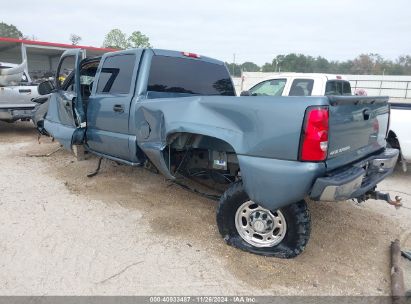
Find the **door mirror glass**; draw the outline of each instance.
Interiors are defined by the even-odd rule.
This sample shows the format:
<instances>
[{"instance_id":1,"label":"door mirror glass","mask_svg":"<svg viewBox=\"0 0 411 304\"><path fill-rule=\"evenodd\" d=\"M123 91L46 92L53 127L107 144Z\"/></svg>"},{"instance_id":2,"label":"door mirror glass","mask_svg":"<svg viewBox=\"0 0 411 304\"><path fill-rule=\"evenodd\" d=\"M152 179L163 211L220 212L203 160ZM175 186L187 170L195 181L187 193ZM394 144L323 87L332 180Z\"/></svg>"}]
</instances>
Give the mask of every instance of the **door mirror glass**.
<instances>
[{"instance_id":1,"label":"door mirror glass","mask_svg":"<svg viewBox=\"0 0 411 304\"><path fill-rule=\"evenodd\" d=\"M47 80L48 81L41 82L38 86L38 93L41 95L45 95L49 94L55 89L54 85L51 81Z\"/></svg>"}]
</instances>

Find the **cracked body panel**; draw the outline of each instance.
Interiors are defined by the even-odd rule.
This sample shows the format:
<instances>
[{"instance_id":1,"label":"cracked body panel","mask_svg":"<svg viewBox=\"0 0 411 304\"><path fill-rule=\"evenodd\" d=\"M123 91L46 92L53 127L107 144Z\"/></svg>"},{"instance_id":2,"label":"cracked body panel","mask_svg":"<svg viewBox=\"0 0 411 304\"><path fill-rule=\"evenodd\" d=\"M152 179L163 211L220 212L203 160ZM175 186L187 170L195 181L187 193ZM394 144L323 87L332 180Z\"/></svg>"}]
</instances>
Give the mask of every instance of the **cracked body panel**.
<instances>
[{"instance_id":1,"label":"cracked body panel","mask_svg":"<svg viewBox=\"0 0 411 304\"><path fill-rule=\"evenodd\" d=\"M147 100L137 103L136 122L146 121L150 130L150 135L145 138L139 134L137 138L138 145L161 172L170 179L175 178L170 172L162 152L170 142L173 134L182 133L196 134L218 139L226 143L238 157L239 165L243 182L250 198L271 209L276 209L306 196L315 177L319 176L325 172L325 164L302 163L297 161L301 128L307 102L306 98L293 98L293 112L287 111L289 100L281 98L265 97L256 98L250 97L186 97L177 99L169 99ZM310 103L325 104L323 98L312 98ZM287 188L291 183L296 190L291 196ZM272 189L281 189L276 192L274 202ZM295 116L302 117L296 124Z\"/></svg>"}]
</instances>

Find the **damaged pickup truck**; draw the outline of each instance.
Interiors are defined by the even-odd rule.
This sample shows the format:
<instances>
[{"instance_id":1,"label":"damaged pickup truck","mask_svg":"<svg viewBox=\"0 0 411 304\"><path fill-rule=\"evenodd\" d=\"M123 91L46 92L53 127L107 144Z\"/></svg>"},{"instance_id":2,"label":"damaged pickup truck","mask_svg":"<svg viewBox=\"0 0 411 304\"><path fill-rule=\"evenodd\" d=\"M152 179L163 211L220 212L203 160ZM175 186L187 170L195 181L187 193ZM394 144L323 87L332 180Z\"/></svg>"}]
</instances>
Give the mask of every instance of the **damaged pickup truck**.
<instances>
[{"instance_id":1,"label":"damaged pickup truck","mask_svg":"<svg viewBox=\"0 0 411 304\"><path fill-rule=\"evenodd\" d=\"M81 50L70 50L63 53L56 76L71 63L73 72L61 83L41 83L39 89L41 94L50 94L44 125L45 130L69 150L79 146L96 155L129 165L155 168L168 179L176 182L201 176L219 184L220 191L217 223L220 233L228 244L256 254L286 258L295 257L304 250L310 235L310 216L306 200L329 201L384 199L391 204L400 205L400 198L392 201L388 195L376 191L376 184L392 173L398 157L398 150L385 148L390 109L386 97L337 96L317 97L300 96L296 97L237 97L229 74L223 62L191 53L148 49L133 49L105 54L102 58L81 60Z\"/></svg>"}]
</instances>

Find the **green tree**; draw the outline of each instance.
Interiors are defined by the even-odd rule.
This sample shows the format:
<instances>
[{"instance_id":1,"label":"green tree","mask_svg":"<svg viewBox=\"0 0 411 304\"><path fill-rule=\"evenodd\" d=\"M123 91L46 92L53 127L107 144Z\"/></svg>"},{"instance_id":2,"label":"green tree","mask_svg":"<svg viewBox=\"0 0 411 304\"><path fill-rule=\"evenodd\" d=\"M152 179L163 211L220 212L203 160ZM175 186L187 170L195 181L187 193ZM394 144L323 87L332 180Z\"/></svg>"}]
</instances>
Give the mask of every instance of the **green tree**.
<instances>
[{"instance_id":1,"label":"green tree","mask_svg":"<svg viewBox=\"0 0 411 304\"><path fill-rule=\"evenodd\" d=\"M357 74L381 74L381 70L380 69L377 65L379 65L382 60L381 56L377 54L362 54L353 60L353 65L351 69L352 73Z\"/></svg>"},{"instance_id":2,"label":"green tree","mask_svg":"<svg viewBox=\"0 0 411 304\"><path fill-rule=\"evenodd\" d=\"M140 32L141 31L135 31L128 37L127 42L127 47L130 48L150 48L151 46L148 37Z\"/></svg>"},{"instance_id":3,"label":"green tree","mask_svg":"<svg viewBox=\"0 0 411 304\"><path fill-rule=\"evenodd\" d=\"M17 38L21 38L23 37L23 33L19 30L18 31L17 27L11 24L7 24L3 22L0 22L0 37Z\"/></svg>"},{"instance_id":4,"label":"green tree","mask_svg":"<svg viewBox=\"0 0 411 304\"><path fill-rule=\"evenodd\" d=\"M71 34L70 36L70 40L72 43L72 45L78 45L78 43L82 40L81 36L75 34Z\"/></svg>"},{"instance_id":5,"label":"green tree","mask_svg":"<svg viewBox=\"0 0 411 304\"><path fill-rule=\"evenodd\" d=\"M274 59L272 64L275 66L278 64L278 68L275 70L279 71L280 70L284 72L298 72L309 73L314 71L315 67L316 59L310 56L302 55L304 54L298 54L293 53L286 55L279 55Z\"/></svg>"},{"instance_id":6,"label":"green tree","mask_svg":"<svg viewBox=\"0 0 411 304\"><path fill-rule=\"evenodd\" d=\"M103 47L110 48L125 49L129 46L128 45L126 37L126 34L124 33L119 29L113 29L108 33L106 35L103 43Z\"/></svg>"},{"instance_id":7,"label":"green tree","mask_svg":"<svg viewBox=\"0 0 411 304\"><path fill-rule=\"evenodd\" d=\"M261 71L264 72L274 72L275 70L275 65L274 67L272 63L266 63L261 67Z\"/></svg>"},{"instance_id":8,"label":"green tree","mask_svg":"<svg viewBox=\"0 0 411 304\"><path fill-rule=\"evenodd\" d=\"M228 63L226 62L225 64L231 75L231 76L236 77L240 77L241 75L241 65L232 63Z\"/></svg>"},{"instance_id":9,"label":"green tree","mask_svg":"<svg viewBox=\"0 0 411 304\"><path fill-rule=\"evenodd\" d=\"M400 71L405 75L411 75L411 55L401 55L403 56L399 56L395 63L391 66L392 72L391 74L399 74L395 71Z\"/></svg>"},{"instance_id":10,"label":"green tree","mask_svg":"<svg viewBox=\"0 0 411 304\"><path fill-rule=\"evenodd\" d=\"M367 54L361 54L352 60L340 61L330 61L320 56L314 57L302 54L291 53L289 54L276 56L272 61L264 64L260 70L263 72L285 72L322 73L345 74L370 74L379 75L383 74L388 75L411 75L411 55L404 55L400 56L394 61L384 59L381 55L373 53ZM246 62L234 67L235 76L240 75L241 71L257 71L258 66L251 62ZM231 74L233 73L233 64L227 64Z\"/></svg>"},{"instance_id":11,"label":"green tree","mask_svg":"<svg viewBox=\"0 0 411 304\"><path fill-rule=\"evenodd\" d=\"M337 74L351 74L353 69L354 64L352 60L346 60L348 61L341 62L335 61L329 72Z\"/></svg>"},{"instance_id":12,"label":"green tree","mask_svg":"<svg viewBox=\"0 0 411 304\"><path fill-rule=\"evenodd\" d=\"M330 68L330 64L328 60L320 56L319 56L315 59L314 66L314 71L317 72L325 73L329 72Z\"/></svg>"},{"instance_id":13,"label":"green tree","mask_svg":"<svg viewBox=\"0 0 411 304\"><path fill-rule=\"evenodd\" d=\"M241 66L242 71L247 72L258 72L260 71L260 67L256 64L252 62L244 62Z\"/></svg>"}]
</instances>

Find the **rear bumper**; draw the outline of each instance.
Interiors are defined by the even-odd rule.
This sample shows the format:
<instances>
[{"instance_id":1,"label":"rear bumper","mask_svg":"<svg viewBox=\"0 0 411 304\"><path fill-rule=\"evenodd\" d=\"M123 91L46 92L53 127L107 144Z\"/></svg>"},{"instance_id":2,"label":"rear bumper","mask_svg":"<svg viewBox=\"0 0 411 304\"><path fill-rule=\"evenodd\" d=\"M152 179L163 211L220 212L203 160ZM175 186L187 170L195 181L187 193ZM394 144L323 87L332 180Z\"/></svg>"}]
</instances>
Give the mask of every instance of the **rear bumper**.
<instances>
[{"instance_id":1,"label":"rear bumper","mask_svg":"<svg viewBox=\"0 0 411 304\"><path fill-rule=\"evenodd\" d=\"M399 155L399 150L386 148L383 152L356 163L346 169L340 170L325 177L316 178L314 185L310 194L310 198L314 200L325 201L340 201L358 197L375 188L378 183L393 172Z\"/></svg>"},{"instance_id":2,"label":"rear bumper","mask_svg":"<svg viewBox=\"0 0 411 304\"><path fill-rule=\"evenodd\" d=\"M14 109L0 109L0 120L7 121L15 121L21 119L30 119L32 115L32 111L35 107L26 107L28 108L24 108L18 109L20 108Z\"/></svg>"}]
</instances>

